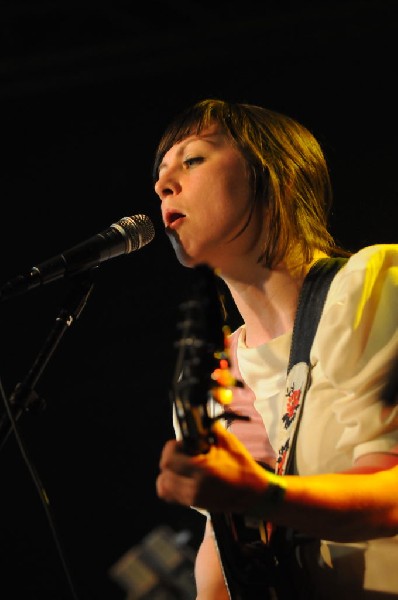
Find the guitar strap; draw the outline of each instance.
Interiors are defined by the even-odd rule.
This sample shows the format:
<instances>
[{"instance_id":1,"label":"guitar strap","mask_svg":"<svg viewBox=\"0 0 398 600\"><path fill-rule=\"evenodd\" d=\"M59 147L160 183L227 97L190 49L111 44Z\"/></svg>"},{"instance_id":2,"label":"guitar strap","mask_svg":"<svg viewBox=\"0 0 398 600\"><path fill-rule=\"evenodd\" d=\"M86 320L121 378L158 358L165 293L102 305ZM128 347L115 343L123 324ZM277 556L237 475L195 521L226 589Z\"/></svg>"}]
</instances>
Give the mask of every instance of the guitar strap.
<instances>
[{"instance_id":1,"label":"guitar strap","mask_svg":"<svg viewBox=\"0 0 398 600\"><path fill-rule=\"evenodd\" d=\"M268 528L266 523L257 518L252 519L246 515L234 515L215 513L211 517L217 545L230 598L234 600L257 600L261 598L268 600L287 600L308 598L309 585L297 559L296 549L297 544L313 542L311 538L302 539L294 530L282 527ZM317 261L309 271L303 283L294 324L287 372L286 389L286 403L280 424L276 473L283 475L294 471L294 450L305 394L310 384L311 373L310 362L310 351L329 288L334 276L348 259L342 258L328 258Z\"/></svg>"},{"instance_id":2,"label":"guitar strap","mask_svg":"<svg viewBox=\"0 0 398 600\"><path fill-rule=\"evenodd\" d=\"M336 273L347 262L347 258L322 258L312 266L304 281L300 296L292 334L292 341L287 372L286 391L286 405L280 424L278 445L279 449L276 464L275 472L279 475L290 474L294 473L294 452L298 429L306 392L310 384L311 376L310 351L330 285Z\"/></svg>"}]
</instances>

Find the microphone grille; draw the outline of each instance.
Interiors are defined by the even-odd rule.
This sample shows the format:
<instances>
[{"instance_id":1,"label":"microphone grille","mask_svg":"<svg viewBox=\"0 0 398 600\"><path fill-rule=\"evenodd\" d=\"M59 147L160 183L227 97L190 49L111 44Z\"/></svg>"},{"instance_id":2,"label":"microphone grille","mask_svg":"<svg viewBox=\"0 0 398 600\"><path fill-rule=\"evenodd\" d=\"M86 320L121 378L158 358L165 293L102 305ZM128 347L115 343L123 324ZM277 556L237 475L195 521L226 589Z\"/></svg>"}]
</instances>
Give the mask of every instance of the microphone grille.
<instances>
[{"instance_id":1,"label":"microphone grille","mask_svg":"<svg viewBox=\"0 0 398 600\"><path fill-rule=\"evenodd\" d=\"M139 214L128 217L124 217L117 222L117 223L124 231L128 236L129 244L128 253L139 249L151 242L155 235L154 226L150 218L147 215Z\"/></svg>"}]
</instances>

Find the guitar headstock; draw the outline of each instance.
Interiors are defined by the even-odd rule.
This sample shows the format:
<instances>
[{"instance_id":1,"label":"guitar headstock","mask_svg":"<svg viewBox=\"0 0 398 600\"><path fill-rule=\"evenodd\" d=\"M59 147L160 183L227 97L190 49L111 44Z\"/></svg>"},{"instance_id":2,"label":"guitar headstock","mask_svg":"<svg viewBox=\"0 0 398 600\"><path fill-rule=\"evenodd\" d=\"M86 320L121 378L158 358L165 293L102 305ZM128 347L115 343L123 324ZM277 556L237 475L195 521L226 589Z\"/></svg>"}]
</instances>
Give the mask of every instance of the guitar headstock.
<instances>
[{"instance_id":1,"label":"guitar headstock","mask_svg":"<svg viewBox=\"0 0 398 600\"><path fill-rule=\"evenodd\" d=\"M191 454L206 453L214 441L211 424L222 414L222 407L216 416L212 412L217 402L220 407L227 402L232 393L230 389L235 383L229 371L229 362L226 339L229 332L225 322L214 271L205 265L195 267L196 275L190 298L180 305L181 318L177 325L181 335L176 343L178 354L172 390L172 399L186 451Z\"/></svg>"}]
</instances>

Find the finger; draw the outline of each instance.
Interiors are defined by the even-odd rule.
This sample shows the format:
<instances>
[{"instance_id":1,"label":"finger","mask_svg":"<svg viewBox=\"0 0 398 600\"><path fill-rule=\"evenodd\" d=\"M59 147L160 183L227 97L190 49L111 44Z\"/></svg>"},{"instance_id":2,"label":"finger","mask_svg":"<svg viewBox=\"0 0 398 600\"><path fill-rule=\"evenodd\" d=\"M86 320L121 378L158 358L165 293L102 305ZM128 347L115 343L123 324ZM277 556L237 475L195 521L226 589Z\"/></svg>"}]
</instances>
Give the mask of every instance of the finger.
<instances>
[{"instance_id":1,"label":"finger","mask_svg":"<svg viewBox=\"0 0 398 600\"><path fill-rule=\"evenodd\" d=\"M179 475L187 477L193 476L195 472L197 472L198 465L202 463L202 459L201 455L193 456L186 454L183 450L181 444L173 440L166 442L166 443L163 449L159 464L160 471L171 471Z\"/></svg>"},{"instance_id":2,"label":"finger","mask_svg":"<svg viewBox=\"0 0 398 600\"><path fill-rule=\"evenodd\" d=\"M167 470L159 474L156 481L156 490L159 497L165 501L182 504L187 506L191 506L195 504L196 492L194 482L188 478L185 478L171 471Z\"/></svg>"},{"instance_id":3,"label":"finger","mask_svg":"<svg viewBox=\"0 0 398 600\"><path fill-rule=\"evenodd\" d=\"M160 469L166 468L168 462L177 450L177 441L175 440L168 440L164 445L161 454L159 462L159 465Z\"/></svg>"},{"instance_id":4,"label":"finger","mask_svg":"<svg viewBox=\"0 0 398 600\"><path fill-rule=\"evenodd\" d=\"M216 438L216 442L218 446L227 450L235 452L246 452L246 448L234 434L227 429L219 422L215 422L213 428L213 430Z\"/></svg>"}]
</instances>

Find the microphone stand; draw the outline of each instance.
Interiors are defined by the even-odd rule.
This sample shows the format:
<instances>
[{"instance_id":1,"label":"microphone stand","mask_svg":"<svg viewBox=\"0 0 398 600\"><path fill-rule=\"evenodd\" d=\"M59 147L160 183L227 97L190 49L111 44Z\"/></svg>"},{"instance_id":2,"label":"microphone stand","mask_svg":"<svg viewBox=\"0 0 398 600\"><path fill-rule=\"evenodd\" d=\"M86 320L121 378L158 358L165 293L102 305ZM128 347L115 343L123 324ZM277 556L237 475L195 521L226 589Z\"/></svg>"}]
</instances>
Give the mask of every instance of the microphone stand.
<instances>
[{"instance_id":1,"label":"microphone stand","mask_svg":"<svg viewBox=\"0 0 398 600\"><path fill-rule=\"evenodd\" d=\"M6 412L0 420L0 450L1 450L21 415L31 409L44 409L45 403L35 391L35 387L44 370L67 329L78 319L88 300L94 286L91 275L93 269L89 272L84 272L73 278L73 285L69 291L64 304L55 320L54 325L32 365L24 380L17 384L9 399L4 398Z\"/></svg>"}]
</instances>

